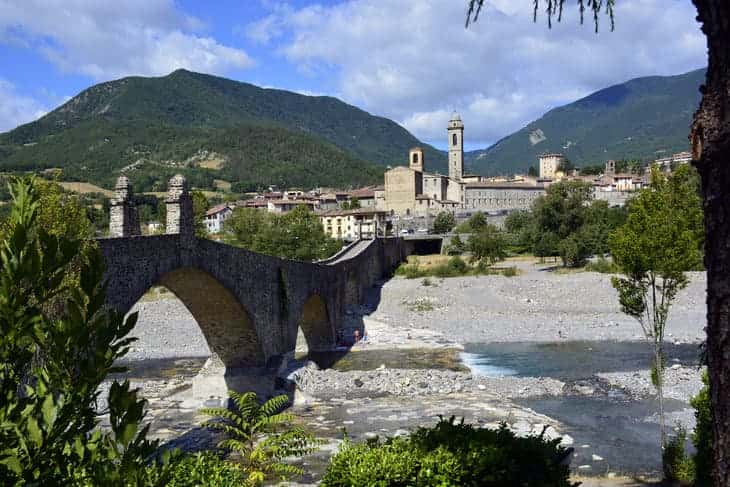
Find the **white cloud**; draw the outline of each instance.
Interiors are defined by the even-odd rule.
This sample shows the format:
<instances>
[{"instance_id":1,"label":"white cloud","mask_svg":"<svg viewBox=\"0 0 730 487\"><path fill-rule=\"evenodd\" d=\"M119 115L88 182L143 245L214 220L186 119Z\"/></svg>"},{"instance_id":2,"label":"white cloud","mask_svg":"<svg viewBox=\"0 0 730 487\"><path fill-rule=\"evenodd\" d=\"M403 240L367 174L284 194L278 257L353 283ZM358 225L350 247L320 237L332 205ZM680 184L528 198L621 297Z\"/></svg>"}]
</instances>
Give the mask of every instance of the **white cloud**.
<instances>
[{"instance_id":1,"label":"white cloud","mask_svg":"<svg viewBox=\"0 0 730 487\"><path fill-rule=\"evenodd\" d=\"M0 78L0 105L0 133L10 130L21 124L27 123L44 115L49 110L43 104L33 98L19 94L13 84L4 79Z\"/></svg>"},{"instance_id":2,"label":"white cloud","mask_svg":"<svg viewBox=\"0 0 730 487\"><path fill-rule=\"evenodd\" d=\"M464 30L466 0L349 0L334 5L279 9L248 29L267 42L278 37L281 54L308 74L337 77L336 89L348 101L373 112L396 119L422 139L440 141L445 135L444 127L452 110L462 111L468 139L486 143L507 135L557 105L569 102L596 90L640 75L675 74L703 66L706 62L704 39L695 20L694 9L688 0L635 0L617 3L615 32L608 31L608 18L601 17L601 32L595 35L591 18L581 27L575 6L566 6L563 22L549 30L543 17L533 24L531 1L492 0L473 26Z\"/></svg>"},{"instance_id":3,"label":"white cloud","mask_svg":"<svg viewBox=\"0 0 730 487\"><path fill-rule=\"evenodd\" d=\"M178 68L183 68L211 73L222 74L236 68L249 68L254 62L245 51L223 45L214 39L200 34L203 24L199 19L180 13L173 0L126 0L122 2L101 2L93 0L0 0L0 39L23 39L64 72L85 74L99 80L131 75L157 75L166 74Z\"/></svg>"}]
</instances>

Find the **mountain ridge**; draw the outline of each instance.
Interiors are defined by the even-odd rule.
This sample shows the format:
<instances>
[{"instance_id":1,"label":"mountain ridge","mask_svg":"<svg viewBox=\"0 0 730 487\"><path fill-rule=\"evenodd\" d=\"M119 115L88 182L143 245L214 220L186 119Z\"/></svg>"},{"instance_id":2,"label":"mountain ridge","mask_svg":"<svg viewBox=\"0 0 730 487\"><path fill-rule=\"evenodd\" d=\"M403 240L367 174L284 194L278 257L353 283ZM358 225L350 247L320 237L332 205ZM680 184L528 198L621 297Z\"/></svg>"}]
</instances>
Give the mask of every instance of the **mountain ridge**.
<instances>
[{"instance_id":1,"label":"mountain ridge","mask_svg":"<svg viewBox=\"0 0 730 487\"><path fill-rule=\"evenodd\" d=\"M651 76L636 78L601 89L571 103L551 109L539 118L527 124L521 129L501 139L486 149L468 152L464 157L471 170L490 175L502 172L524 172L531 166L536 166L538 154L549 152L562 152L577 166L601 164L607 159L649 159L688 149L687 136L692 117L700 101L699 87L704 81L705 67L675 76Z\"/></svg>"}]
</instances>

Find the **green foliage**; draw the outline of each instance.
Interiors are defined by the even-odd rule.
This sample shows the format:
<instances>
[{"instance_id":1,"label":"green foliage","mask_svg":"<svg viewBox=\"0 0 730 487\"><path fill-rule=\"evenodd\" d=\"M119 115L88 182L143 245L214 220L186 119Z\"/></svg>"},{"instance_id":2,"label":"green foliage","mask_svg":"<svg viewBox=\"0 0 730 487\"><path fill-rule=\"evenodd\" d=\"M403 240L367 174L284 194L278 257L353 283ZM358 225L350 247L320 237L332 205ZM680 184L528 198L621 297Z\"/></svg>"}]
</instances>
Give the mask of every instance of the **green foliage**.
<instances>
[{"instance_id":1,"label":"green foliage","mask_svg":"<svg viewBox=\"0 0 730 487\"><path fill-rule=\"evenodd\" d=\"M690 404L695 410L696 425L692 437L692 442L695 448L696 452L693 457L695 476L695 487L709 487L713 484L711 476L713 465L713 416L711 406L709 387L709 378L706 371L703 376L704 386L697 395L690 400Z\"/></svg>"},{"instance_id":2,"label":"green foliage","mask_svg":"<svg viewBox=\"0 0 730 487\"><path fill-rule=\"evenodd\" d=\"M592 201L592 191L590 185L580 182L571 182L555 183L548 188L545 196L538 198L533 205L531 212L515 212L506 219L505 225L512 238L512 245L519 250L530 247L535 255L542 258L560 256L565 266L576 267L584 265L589 256L595 254L605 254L608 250L608 234L625 221L626 210L619 208L610 208L605 201Z\"/></svg>"},{"instance_id":3,"label":"green foliage","mask_svg":"<svg viewBox=\"0 0 730 487\"><path fill-rule=\"evenodd\" d=\"M679 427L675 435L667 443L662 453L662 461L665 480L673 482L679 482L683 485L692 485L695 477L693 460L685 453L685 444L687 440L687 435L686 431L683 427Z\"/></svg>"},{"instance_id":4,"label":"green foliage","mask_svg":"<svg viewBox=\"0 0 730 487\"><path fill-rule=\"evenodd\" d=\"M358 209L362 207L358 198L352 198L352 199L348 201L344 201L340 207L344 210Z\"/></svg>"},{"instance_id":5,"label":"green foliage","mask_svg":"<svg viewBox=\"0 0 730 487\"><path fill-rule=\"evenodd\" d=\"M174 467L166 487L247 487L252 486L243 470L238 464L223 459L218 455L212 452L200 452L183 457Z\"/></svg>"},{"instance_id":6,"label":"green foliage","mask_svg":"<svg viewBox=\"0 0 730 487\"><path fill-rule=\"evenodd\" d=\"M617 290L622 311L637 320L647 340L652 344L655 360L655 383L659 391L662 440L664 436L662 401L662 378L664 368L662 362L666 322L670 307L678 292L686 286L688 282L685 272L698 267L702 260L703 228L702 214L697 189L690 168L684 165L667 179L654 168L652 175L651 186L630 201L627 222L610 235L609 244L614 261L621 270L623 277L612 277L612 284Z\"/></svg>"},{"instance_id":7,"label":"green foliage","mask_svg":"<svg viewBox=\"0 0 730 487\"><path fill-rule=\"evenodd\" d=\"M224 223L222 232L224 241L229 244L249 249L253 251L285 258L307 261L320 260L331 256L341 249L342 243L327 236L318 217L302 205L283 215L278 215L249 208L237 208Z\"/></svg>"},{"instance_id":8,"label":"green foliage","mask_svg":"<svg viewBox=\"0 0 730 487\"><path fill-rule=\"evenodd\" d=\"M615 274L620 272L619 267L611 260L609 260L602 256L599 256L595 261L589 262L585 265L585 270L590 272L594 272L608 274Z\"/></svg>"},{"instance_id":9,"label":"green foliage","mask_svg":"<svg viewBox=\"0 0 730 487\"><path fill-rule=\"evenodd\" d=\"M508 267L507 267L502 270L502 275L506 277L514 277L518 275L519 274L517 268L518 267L512 266Z\"/></svg>"},{"instance_id":10,"label":"green foliage","mask_svg":"<svg viewBox=\"0 0 730 487\"><path fill-rule=\"evenodd\" d=\"M357 444L346 441L336 455L330 459L330 463L322 481L322 487L401 486L467 486L492 487L510 486L539 487L570 487L569 469L565 460L571 453L559 445L560 439L546 440L541 435L518 439L504 424L499 430L476 428L463 422L455 423L452 416L450 420L441 419L433 428L420 428L409 436L381 441L377 439Z\"/></svg>"},{"instance_id":11,"label":"green foliage","mask_svg":"<svg viewBox=\"0 0 730 487\"><path fill-rule=\"evenodd\" d=\"M496 262L506 258L506 242L502 232L496 227L490 224L486 224L473 233L472 233L467 242L467 247L471 254L471 260L486 266L492 265Z\"/></svg>"},{"instance_id":12,"label":"green foliage","mask_svg":"<svg viewBox=\"0 0 730 487\"><path fill-rule=\"evenodd\" d=\"M254 391L241 394L229 390L230 397L235 407L235 411L224 408L205 408L200 411L216 419L205 422L205 426L225 432L227 438L219 443L219 447L237 453L240 457L240 466L246 477L247 484L259 485L269 478L285 479L295 475L300 475L304 473L301 468L282 462L287 457L300 457L315 451L321 442L300 427L291 427L292 414L280 412L288 405L288 397L284 395L274 397L260 405Z\"/></svg>"},{"instance_id":13,"label":"green foliage","mask_svg":"<svg viewBox=\"0 0 730 487\"><path fill-rule=\"evenodd\" d=\"M456 223L455 219L454 214L450 212L443 211L438 214L434 220L433 225L433 229L434 233L439 234L444 234L448 233L455 227Z\"/></svg>"},{"instance_id":14,"label":"green foliage","mask_svg":"<svg viewBox=\"0 0 730 487\"><path fill-rule=\"evenodd\" d=\"M207 230L203 220L206 212L208 210L209 204L207 197L201 191L192 191L191 195L193 210L193 215L195 231L196 236L203 238L207 235Z\"/></svg>"},{"instance_id":15,"label":"green foliage","mask_svg":"<svg viewBox=\"0 0 730 487\"><path fill-rule=\"evenodd\" d=\"M97 428L95 404L99 396L99 386L109 372L120 371L112 363L125 354L133 340L126 337L136 323L136 313L127 318L106 308L103 280L104 266L99 250L66 233L51 234L41 223L41 197L37 180L25 179L12 184L13 206L0 254L0 396L0 475L6 485L165 485L169 471L170 452L163 454L160 463L147 469L148 461L157 449L157 442L146 440L148 425L140 429L145 405L127 383L112 383L108 397L108 410L112 431L104 432ZM49 305L58 296L65 296L64 308L48 311ZM79 277L74 282L65 278L72 267Z\"/></svg>"},{"instance_id":16,"label":"green foliage","mask_svg":"<svg viewBox=\"0 0 730 487\"><path fill-rule=\"evenodd\" d=\"M449 255L459 255L463 254L466 250L466 246L458 234L452 238L450 243L445 252Z\"/></svg>"}]
</instances>

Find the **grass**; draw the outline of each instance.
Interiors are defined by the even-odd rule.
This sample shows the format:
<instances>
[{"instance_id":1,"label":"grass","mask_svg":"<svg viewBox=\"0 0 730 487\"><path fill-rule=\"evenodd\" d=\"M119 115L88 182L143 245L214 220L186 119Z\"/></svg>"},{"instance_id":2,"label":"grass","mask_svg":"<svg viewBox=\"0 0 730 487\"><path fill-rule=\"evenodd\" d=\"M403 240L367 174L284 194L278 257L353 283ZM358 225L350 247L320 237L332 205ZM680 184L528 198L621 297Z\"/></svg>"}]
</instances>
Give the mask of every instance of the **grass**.
<instances>
[{"instance_id":1,"label":"grass","mask_svg":"<svg viewBox=\"0 0 730 487\"><path fill-rule=\"evenodd\" d=\"M402 304L404 304L410 311L421 312L429 312L435 309L434 303L431 299L427 298L418 298L413 301L404 300Z\"/></svg>"},{"instance_id":2,"label":"grass","mask_svg":"<svg viewBox=\"0 0 730 487\"><path fill-rule=\"evenodd\" d=\"M106 197L110 198L113 197L114 193L113 191L105 189L93 184L84 182L69 182L63 181L58 183L62 187L66 190L81 194L97 193L102 194Z\"/></svg>"},{"instance_id":3,"label":"grass","mask_svg":"<svg viewBox=\"0 0 730 487\"><path fill-rule=\"evenodd\" d=\"M585 266L585 270L590 272L594 272L610 274L615 274L620 272L619 267L611 260L606 259L606 258L602 256L595 260L596 261L588 262Z\"/></svg>"},{"instance_id":4,"label":"grass","mask_svg":"<svg viewBox=\"0 0 730 487\"><path fill-rule=\"evenodd\" d=\"M459 256L428 255L430 256L409 256L408 261L397 268L395 274L409 279L424 278L422 285L427 286L434 285L428 277L446 278L453 277L487 275L502 275L506 277L513 277L519 275L520 273L516 266L500 267L488 267L470 264Z\"/></svg>"}]
</instances>

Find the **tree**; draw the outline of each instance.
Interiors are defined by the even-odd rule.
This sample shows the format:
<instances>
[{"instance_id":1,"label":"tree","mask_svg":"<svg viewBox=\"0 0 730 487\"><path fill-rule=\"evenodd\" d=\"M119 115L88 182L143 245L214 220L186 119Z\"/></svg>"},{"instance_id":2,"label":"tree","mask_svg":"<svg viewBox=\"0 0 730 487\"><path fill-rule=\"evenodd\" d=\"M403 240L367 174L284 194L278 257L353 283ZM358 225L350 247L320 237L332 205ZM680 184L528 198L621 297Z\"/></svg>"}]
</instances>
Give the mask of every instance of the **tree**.
<instances>
[{"instance_id":1,"label":"tree","mask_svg":"<svg viewBox=\"0 0 730 487\"><path fill-rule=\"evenodd\" d=\"M276 215L263 211L247 208L237 208L233 213L223 224L223 239L227 243L254 251L280 257L306 261L312 261L326 258L337 252L342 246L341 242L327 236L318 217L304 205L300 205L290 212L283 215Z\"/></svg>"},{"instance_id":2,"label":"tree","mask_svg":"<svg viewBox=\"0 0 730 487\"><path fill-rule=\"evenodd\" d=\"M730 484L730 380L730 360L726 355L725 346L730 336L730 252L724 245L730 238L730 193L727 189L730 173L730 120L727 115L730 111L730 38L730 4L725 0L691 0L698 12L697 18L707 39L708 53L708 66L705 84L699 88L703 98L695 115L689 137L692 148L693 164L698 170L701 176L705 227L705 266L707 270L707 356L713 412L714 448L714 487L725 487ZM582 19L585 5L591 9L597 31L598 19L603 2L596 0L578 0ZM548 24L557 13L559 21L564 0L546 0ZM485 0L469 0L467 27L471 20L476 20ZM613 12L614 0L607 0L604 6L613 26ZM536 19L540 0L534 0L534 15Z\"/></svg>"},{"instance_id":3,"label":"tree","mask_svg":"<svg viewBox=\"0 0 730 487\"><path fill-rule=\"evenodd\" d=\"M592 190L589 184L577 181L569 181L553 184L548 188L545 195L540 197L533 203L532 212L534 216L533 251L537 257L544 257L561 255L564 265L575 266L581 265L590 254L590 250L584 241L585 236L581 230L587 221L588 211L588 204L592 198Z\"/></svg>"},{"instance_id":4,"label":"tree","mask_svg":"<svg viewBox=\"0 0 730 487\"><path fill-rule=\"evenodd\" d=\"M226 408L205 408L200 411L216 419L205 422L205 426L224 432L228 437L217 444L221 448L235 452L239 455L242 468L247 477L247 485L259 485L272 476L283 480L294 475L300 475L305 472L300 468L283 462L286 457L299 457L314 452L321 443L300 427L288 427L294 418L292 414L281 412L289 402L286 395L276 396L259 405L256 393L250 392L241 394L229 390L229 395L236 409L232 411Z\"/></svg>"},{"instance_id":5,"label":"tree","mask_svg":"<svg viewBox=\"0 0 730 487\"><path fill-rule=\"evenodd\" d=\"M205 194L200 191L192 191L191 194L194 220L195 232L196 236L203 238L207 236L207 230L204 224L203 220L209 206L209 202Z\"/></svg>"},{"instance_id":6,"label":"tree","mask_svg":"<svg viewBox=\"0 0 730 487\"><path fill-rule=\"evenodd\" d=\"M672 303L678 292L686 286L688 282L685 272L696 268L700 265L702 257L702 217L697 193L688 182L690 169L684 166L669 178L663 177L655 167L652 173L651 187L643 191L630 202L627 222L610 235L609 244L614 261L625 276L612 278L612 284L617 290L622 311L638 320L647 341L651 342L653 354L652 381L658 390L662 447L665 443L665 430L663 404L663 380L665 363L664 340L667 317Z\"/></svg>"},{"instance_id":7,"label":"tree","mask_svg":"<svg viewBox=\"0 0 730 487\"><path fill-rule=\"evenodd\" d=\"M342 209L347 210L358 209L362 207L358 198L354 197L348 201L344 201L341 205Z\"/></svg>"},{"instance_id":8,"label":"tree","mask_svg":"<svg viewBox=\"0 0 730 487\"><path fill-rule=\"evenodd\" d=\"M149 426L140 429L146 401L137 399L136 390L130 390L129 383L112 382L107 401L111 432L98 430L96 405L100 384L109 373L122 371L112 365L125 354L133 340L127 336L135 324L136 313L127 318L106 308L103 261L98 249L72 236L49 233L41 223L41 197L37 180L26 179L12 183L13 203L7 234L0 247L0 391L0 475L6 485L166 485L166 467L147 469L148 463L159 443L145 439ZM67 296L63 309L48 313L49 304L59 295ZM79 274L76 281L65 280L70 268Z\"/></svg>"},{"instance_id":9,"label":"tree","mask_svg":"<svg viewBox=\"0 0 730 487\"><path fill-rule=\"evenodd\" d=\"M433 229L434 233L440 234L444 234L448 233L453 229L456 224L454 214L450 212L443 211L438 214L434 220L433 225Z\"/></svg>"},{"instance_id":10,"label":"tree","mask_svg":"<svg viewBox=\"0 0 730 487\"><path fill-rule=\"evenodd\" d=\"M498 228L493 225L487 224L478 231L470 236L467 242L467 247L471 254L471 258L472 262L477 262L483 266L488 266L493 264L498 261L503 260L506 256L506 243L503 234Z\"/></svg>"},{"instance_id":11,"label":"tree","mask_svg":"<svg viewBox=\"0 0 730 487\"><path fill-rule=\"evenodd\" d=\"M528 169L528 176L534 177L538 177L539 176L539 172L537 168L534 166L530 166Z\"/></svg>"}]
</instances>

